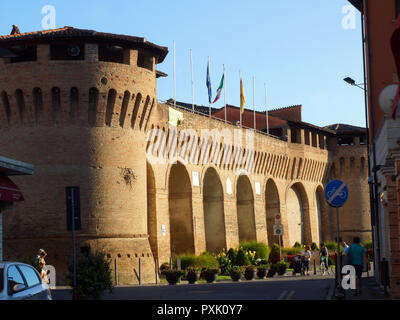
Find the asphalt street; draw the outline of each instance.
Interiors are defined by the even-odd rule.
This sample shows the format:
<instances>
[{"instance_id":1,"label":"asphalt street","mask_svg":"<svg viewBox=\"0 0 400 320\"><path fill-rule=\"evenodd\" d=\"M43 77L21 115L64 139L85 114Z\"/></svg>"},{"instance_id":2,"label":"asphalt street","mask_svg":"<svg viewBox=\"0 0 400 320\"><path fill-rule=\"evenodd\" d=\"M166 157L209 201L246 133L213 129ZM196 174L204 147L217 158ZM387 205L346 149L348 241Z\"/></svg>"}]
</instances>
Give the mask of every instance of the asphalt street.
<instances>
[{"instance_id":1,"label":"asphalt street","mask_svg":"<svg viewBox=\"0 0 400 320\"><path fill-rule=\"evenodd\" d=\"M283 277L261 280L243 280L239 282L225 281L209 284L203 283L191 285L186 282L176 285L168 285L164 284L160 285L126 286L119 286L115 288L112 294L107 293L101 298L105 300L325 300L334 281L334 277L330 276L312 276ZM71 300L70 290L66 289L57 289L52 291L53 299L58 300Z\"/></svg>"}]
</instances>

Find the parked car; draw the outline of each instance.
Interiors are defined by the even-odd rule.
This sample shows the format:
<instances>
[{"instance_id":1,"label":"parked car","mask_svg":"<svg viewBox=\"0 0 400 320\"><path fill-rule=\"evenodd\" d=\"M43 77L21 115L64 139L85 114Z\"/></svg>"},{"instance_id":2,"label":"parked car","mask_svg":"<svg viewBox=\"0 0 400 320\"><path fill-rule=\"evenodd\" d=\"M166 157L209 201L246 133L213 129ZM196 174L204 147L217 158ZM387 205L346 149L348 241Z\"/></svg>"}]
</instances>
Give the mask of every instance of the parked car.
<instances>
[{"instance_id":1,"label":"parked car","mask_svg":"<svg viewBox=\"0 0 400 320\"><path fill-rule=\"evenodd\" d=\"M52 300L50 288L47 283L44 282L35 268L27 264L16 262L0 262L0 300L21 300L25 299L30 300Z\"/></svg>"}]
</instances>

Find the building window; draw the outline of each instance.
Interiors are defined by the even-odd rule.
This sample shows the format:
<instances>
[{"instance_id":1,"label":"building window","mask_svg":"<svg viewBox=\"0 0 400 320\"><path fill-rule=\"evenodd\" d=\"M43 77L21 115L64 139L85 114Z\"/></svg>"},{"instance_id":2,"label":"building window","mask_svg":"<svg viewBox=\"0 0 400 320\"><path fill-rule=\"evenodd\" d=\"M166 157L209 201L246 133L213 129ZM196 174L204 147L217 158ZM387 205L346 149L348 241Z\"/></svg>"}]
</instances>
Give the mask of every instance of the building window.
<instances>
[{"instance_id":1,"label":"building window","mask_svg":"<svg viewBox=\"0 0 400 320\"><path fill-rule=\"evenodd\" d=\"M339 146L354 145L354 137L338 137L337 140L337 145Z\"/></svg>"},{"instance_id":2,"label":"building window","mask_svg":"<svg viewBox=\"0 0 400 320\"><path fill-rule=\"evenodd\" d=\"M397 19L400 13L400 0L395 0L395 19Z\"/></svg>"},{"instance_id":3,"label":"building window","mask_svg":"<svg viewBox=\"0 0 400 320\"><path fill-rule=\"evenodd\" d=\"M129 49L121 47L122 46L112 45L99 45L98 48L99 61L110 62L125 64L130 64L129 57Z\"/></svg>"},{"instance_id":4,"label":"building window","mask_svg":"<svg viewBox=\"0 0 400 320\"><path fill-rule=\"evenodd\" d=\"M52 44L54 45L50 45L50 50L51 60L84 60L85 55L84 54L84 45L70 44Z\"/></svg>"},{"instance_id":5,"label":"building window","mask_svg":"<svg viewBox=\"0 0 400 320\"><path fill-rule=\"evenodd\" d=\"M6 60L6 63L17 63L22 62L37 61L37 47L35 46L31 46L27 47L23 46L14 46L8 49L10 50L10 51L16 55L17 55L17 57L13 57Z\"/></svg>"},{"instance_id":6,"label":"building window","mask_svg":"<svg viewBox=\"0 0 400 320\"><path fill-rule=\"evenodd\" d=\"M139 52L138 55L138 59L137 63L138 67L144 68L149 70L152 71L153 71L153 67L154 57L150 56L149 55L142 52Z\"/></svg>"}]
</instances>

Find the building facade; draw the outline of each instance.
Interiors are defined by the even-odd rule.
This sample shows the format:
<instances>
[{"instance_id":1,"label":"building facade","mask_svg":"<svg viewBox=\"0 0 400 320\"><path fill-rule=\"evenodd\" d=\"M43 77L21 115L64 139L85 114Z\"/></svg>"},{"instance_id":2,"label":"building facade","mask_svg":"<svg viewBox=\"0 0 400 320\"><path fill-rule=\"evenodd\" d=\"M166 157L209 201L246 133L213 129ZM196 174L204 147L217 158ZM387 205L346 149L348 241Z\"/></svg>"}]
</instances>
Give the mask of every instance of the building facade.
<instances>
[{"instance_id":1,"label":"building facade","mask_svg":"<svg viewBox=\"0 0 400 320\"><path fill-rule=\"evenodd\" d=\"M330 240L335 232L330 212L324 199L324 186L331 178L332 166L340 169L338 177L350 177L349 184L353 188L366 184L365 164L366 148L360 141L360 132L355 129L353 145L341 146L339 129L321 128L302 122L298 106L274 110L271 115L279 119L280 137L265 133L263 129L251 130L239 127L235 119L226 121L214 110L215 116L208 117L208 109L197 106L194 112L187 107L157 101L156 82L161 73L154 68L164 60L169 49L150 43L146 39L64 27L59 29L0 37L3 58L0 62L0 127L2 153L33 163L37 171L30 180L16 180L26 191L25 202L14 207L11 214L5 217L4 254L7 258L22 258L34 254L38 248L44 248L48 254L47 263L56 266L58 284L65 283L68 265L72 262L72 234L67 228L65 187L80 186L81 229L77 231L77 247L80 252L103 250L112 261L120 284L138 283L139 263L143 282L155 282L155 270L158 265L181 253L217 252L234 247L244 241L278 242L272 231L276 214L280 213L284 232L282 238L283 246L291 246L296 242L309 244ZM364 241L370 239L369 204L359 197L357 188L341 211L343 217L341 227L344 239L358 233Z\"/></svg>"},{"instance_id":2,"label":"building facade","mask_svg":"<svg viewBox=\"0 0 400 320\"><path fill-rule=\"evenodd\" d=\"M375 274L377 279L381 284L390 286L391 297L400 298L400 258L399 207L400 201L399 160L400 118L398 113L391 117L394 96L399 82L396 65L391 48L391 38L394 30L395 24L400 12L400 1L396 0L384 2L371 0L349 0L361 13L362 36L364 40L363 47L365 61L364 66L366 89L367 116L369 127L369 177L371 200L371 210L375 257Z\"/></svg>"}]
</instances>

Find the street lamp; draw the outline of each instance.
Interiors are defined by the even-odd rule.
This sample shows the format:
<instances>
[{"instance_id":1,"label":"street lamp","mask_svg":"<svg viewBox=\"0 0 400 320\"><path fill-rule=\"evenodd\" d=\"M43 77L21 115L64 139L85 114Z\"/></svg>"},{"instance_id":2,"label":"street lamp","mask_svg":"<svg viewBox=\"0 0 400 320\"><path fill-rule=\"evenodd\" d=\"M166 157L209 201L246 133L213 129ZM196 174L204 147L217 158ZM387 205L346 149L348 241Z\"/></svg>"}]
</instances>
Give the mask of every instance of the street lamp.
<instances>
[{"instance_id":1,"label":"street lamp","mask_svg":"<svg viewBox=\"0 0 400 320\"><path fill-rule=\"evenodd\" d=\"M365 83L356 84L354 79L350 78L351 77L347 77L343 79L344 81L353 86L356 86L362 89L363 90L365 90L365 88L361 86L365 85L363 84Z\"/></svg>"},{"instance_id":2,"label":"street lamp","mask_svg":"<svg viewBox=\"0 0 400 320\"><path fill-rule=\"evenodd\" d=\"M377 172L376 157L376 149L374 139L370 139L370 135L368 114L368 92L365 87L365 83L360 84L356 84L354 79L347 77L342 80L353 86L357 86L364 91L365 109L365 115L367 134L367 143L368 165L368 183L370 187L370 195L371 217L371 226L376 228L377 232L376 241L373 233L372 232L373 241L376 245L377 256L374 258L379 260L380 244L378 207L378 189L376 181L377 181ZM372 108L371 114L372 136L374 133L374 112ZM372 150L373 166L371 165L370 156L370 144L371 142ZM365 54L363 50L364 62L364 79L366 79L365 72ZM363 18L362 21L363 24Z\"/></svg>"}]
</instances>

